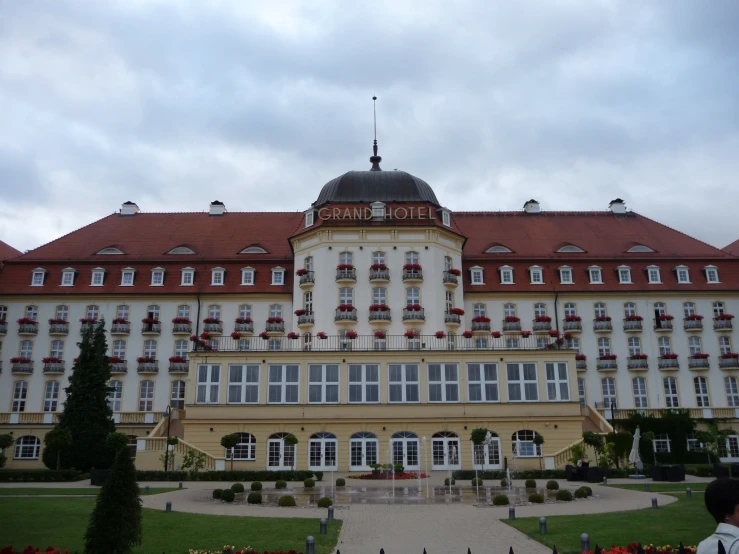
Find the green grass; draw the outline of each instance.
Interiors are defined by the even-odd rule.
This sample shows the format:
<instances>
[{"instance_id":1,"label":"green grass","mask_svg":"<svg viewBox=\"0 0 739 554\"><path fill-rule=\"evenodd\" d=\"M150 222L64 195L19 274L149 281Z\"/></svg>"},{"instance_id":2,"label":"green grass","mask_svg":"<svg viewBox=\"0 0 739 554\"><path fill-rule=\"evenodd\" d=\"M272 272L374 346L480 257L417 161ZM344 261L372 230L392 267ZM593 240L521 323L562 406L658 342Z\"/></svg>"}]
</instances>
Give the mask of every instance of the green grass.
<instances>
[{"instance_id":1,"label":"green grass","mask_svg":"<svg viewBox=\"0 0 739 554\"><path fill-rule=\"evenodd\" d=\"M613 545L624 546L632 542L639 542L643 544L674 545L681 541L686 545L696 545L715 531L716 524L704 507L703 494L697 494L689 499L683 495L678 495L678 501L655 510L650 508L639 510L601 514L547 517L547 535L539 535L539 518L523 518L512 521L503 521L551 548L555 545L561 554L580 554L580 534L589 533L592 549L597 544L602 547L609 547Z\"/></svg>"},{"instance_id":2,"label":"green grass","mask_svg":"<svg viewBox=\"0 0 739 554\"><path fill-rule=\"evenodd\" d=\"M319 519L293 518L267 518L192 514L143 509L143 544L133 550L133 554L187 554L189 548L219 550L227 543L239 548L250 546L261 552L265 550L277 551L294 549L299 552L305 552L305 538L311 534L316 540L316 554L329 554L337 543L341 521L330 522L327 536L318 535ZM50 545L82 551L84 546L84 535L95 500L90 498L7 498L0 503L0 520L2 524L2 546L9 545L20 547L31 545L43 547ZM234 506L234 514L243 513L243 507ZM292 509L285 509L287 516Z\"/></svg>"},{"instance_id":3,"label":"green grass","mask_svg":"<svg viewBox=\"0 0 739 554\"><path fill-rule=\"evenodd\" d=\"M674 492L676 493L685 492L688 487L694 492L701 492L705 491L706 487L709 483L654 483L650 482L650 491L645 491L644 484L629 484L607 485L609 487L648 492Z\"/></svg>"},{"instance_id":4,"label":"green grass","mask_svg":"<svg viewBox=\"0 0 739 554\"><path fill-rule=\"evenodd\" d=\"M77 489L71 488L0 488L0 496L24 495L29 496L47 495L72 496L97 495L101 488L81 488ZM150 488L149 495L159 494L167 492L181 490L177 488ZM143 496L145 493L142 487L140 490Z\"/></svg>"}]
</instances>

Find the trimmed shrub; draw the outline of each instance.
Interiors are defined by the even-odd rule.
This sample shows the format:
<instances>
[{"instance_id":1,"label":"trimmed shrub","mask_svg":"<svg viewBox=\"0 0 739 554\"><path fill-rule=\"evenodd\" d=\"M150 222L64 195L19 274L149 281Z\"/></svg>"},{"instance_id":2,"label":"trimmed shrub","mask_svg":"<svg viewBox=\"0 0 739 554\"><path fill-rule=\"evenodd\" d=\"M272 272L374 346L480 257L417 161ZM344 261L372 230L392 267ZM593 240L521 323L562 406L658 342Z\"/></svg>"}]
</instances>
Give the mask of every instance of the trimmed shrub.
<instances>
[{"instance_id":1,"label":"trimmed shrub","mask_svg":"<svg viewBox=\"0 0 739 554\"><path fill-rule=\"evenodd\" d=\"M287 485L286 481L282 480L277 480L275 483L275 488L278 489L284 489L288 486Z\"/></svg>"},{"instance_id":2,"label":"trimmed shrub","mask_svg":"<svg viewBox=\"0 0 739 554\"><path fill-rule=\"evenodd\" d=\"M33 470L4 469L0 471L0 482L54 482L77 481L82 473L76 470L59 470L61 471L43 469Z\"/></svg>"},{"instance_id":3,"label":"trimmed shrub","mask_svg":"<svg viewBox=\"0 0 739 554\"><path fill-rule=\"evenodd\" d=\"M568 490L559 490L556 495L556 499L562 501L572 501L573 497L572 498L572 493Z\"/></svg>"},{"instance_id":4,"label":"trimmed shrub","mask_svg":"<svg viewBox=\"0 0 739 554\"><path fill-rule=\"evenodd\" d=\"M538 493L533 493L528 496L528 501L532 503L535 503L540 504L544 503L544 498L542 494Z\"/></svg>"},{"instance_id":5,"label":"trimmed shrub","mask_svg":"<svg viewBox=\"0 0 739 554\"><path fill-rule=\"evenodd\" d=\"M279 498L278 505L282 507L292 507L296 506L296 503L295 498L289 495L284 495Z\"/></svg>"},{"instance_id":6,"label":"trimmed shrub","mask_svg":"<svg viewBox=\"0 0 739 554\"><path fill-rule=\"evenodd\" d=\"M536 480L532 479L527 479L525 482L525 488L530 489L535 489L537 485L536 484Z\"/></svg>"},{"instance_id":7,"label":"trimmed shrub","mask_svg":"<svg viewBox=\"0 0 739 554\"><path fill-rule=\"evenodd\" d=\"M247 502L250 504L261 504L262 502L262 497L261 493L257 492L251 492L247 497Z\"/></svg>"},{"instance_id":8,"label":"trimmed shrub","mask_svg":"<svg viewBox=\"0 0 739 554\"><path fill-rule=\"evenodd\" d=\"M587 495L587 491L582 488L580 488L575 491L574 497L575 495L575 498L587 498L588 494Z\"/></svg>"},{"instance_id":9,"label":"trimmed shrub","mask_svg":"<svg viewBox=\"0 0 739 554\"><path fill-rule=\"evenodd\" d=\"M476 479L472 479L471 484L473 487L482 486L483 486L483 480L479 478L474 478Z\"/></svg>"},{"instance_id":10,"label":"trimmed shrub","mask_svg":"<svg viewBox=\"0 0 739 554\"><path fill-rule=\"evenodd\" d=\"M444 486L450 486L450 479L448 478L446 478L444 482ZM452 487L456 483L455 479L452 478L451 481L451 483Z\"/></svg>"},{"instance_id":11,"label":"trimmed shrub","mask_svg":"<svg viewBox=\"0 0 739 554\"><path fill-rule=\"evenodd\" d=\"M558 490L559 490L559 485L557 481L551 480L549 481L548 481L546 485L546 489L551 491Z\"/></svg>"},{"instance_id":12,"label":"trimmed shrub","mask_svg":"<svg viewBox=\"0 0 739 554\"><path fill-rule=\"evenodd\" d=\"M239 483L235 483L231 486L231 490L235 493L243 493L245 490L243 484Z\"/></svg>"},{"instance_id":13,"label":"trimmed shrub","mask_svg":"<svg viewBox=\"0 0 739 554\"><path fill-rule=\"evenodd\" d=\"M313 471L315 480L320 482L323 478L324 472L320 471L315 471L317 472L314 472Z\"/></svg>"},{"instance_id":14,"label":"trimmed shrub","mask_svg":"<svg viewBox=\"0 0 739 554\"><path fill-rule=\"evenodd\" d=\"M583 490L586 492L587 496L592 496L592 489L588 486L583 486L579 488L581 489L579 490Z\"/></svg>"},{"instance_id":15,"label":"trimmed shrub","mask_svg":"<svg viewBox=\"0 0 739 554\"><path fill-rule=\"evenodd\" d=\"M213 498L216 499L221 499L223 490L221 489L214 489L212 495Z\"/></svg>"},{"instance_id":16,"label":"trimmed shrub","mask_svg":"<svg viewBox=\"0 0 739 554\"><path fill-rule=\"evenodd\" d=\"M346 483L344 478L338 478L336 481L336 486L339 487L344 487Z\"/></svg>"},{"instance_id":17,"label":"trimmed shrub","mask_svg":"<svg viewBox=\"0 0 739 554\"><path fill-rule=\"evenodd\" d=\"M508 505L509 503L509 499L507 495L503 494L497 494L492 498L493 505L498 506Z\"/></svg>"},{"instance_id":18,"label":"trimmed shrub","mask_svg":"<svg viewBox=\"0 0 739 554\"><path fill-rule=\"evenodd\" d=\"M504 479L501 479L500 484L501 487L507 487L508 485L507 479L506 478L502 478Z\"/></svg>"},{"instance_id":19,"label":"trimmed shrub","mask_svg":"<svg viewBox=\"0 0 739 554\"><path fill-rule=\"evenodd\" d=\"M251 491L261 491L263 487L262 483L258 481L256 481L251 483Z\"/></svg>"},{"instance_id":20,"label":"trimmed shrub","mask_svg":"<svg viewBox=\"0 0 739 554\"><path fill-rule=\"evenodd\" d=\"M401 464L395 464L394 466L394 470L395 474L400 474L404 473L405 469L403 465Z\"/></svg>"},{"instance_id":21,"label":"trimmed shrub","mask_svg":"<svg viewBox=\"0 0 739 554\"><path fill-rule=\"evenodd\" d=\"M224 489L221 495L221 499L226 502L230 503L234 501L235 497L235 495L234 491L229 489Z\"/></svg>"},{"instance_id":22,"label":"trimmed shrub","mask_svg":"<svg viewBox=\"0 0 739 554\"><path fill-rule=\"evenodd\" d=\"M322 498L318 500L317 505L318 507L323 508L328 508L328 507L333 505L333 501L331 498L327 497L322 497Z\"/></svg>"},{"instance_id":23,"label":"trimmed shrub","mask_svg":"<svg viewBox=\"0 0 739 554\"><path fill-rule=\"evenodd\" d=\"M307 488L314 488L315 486L315 482L314 480L309 478L304 480L304 487Z\"/></svg>"},{"instance_id":24,"label":"trimmed shrub","mask_svg":"<svg viewBox=\"0 0 739 554\"><path fill-rule=\"evenodd\" d=\"M289 470L281 471L255 470L217 471L201 471L197 472L183 471L170 471L166 472L159 470L145 471L137 471L136 475L138 482L147 481L215 481L248 482L258 481L263 482L274 482L278 480L299 481L313 477L314 472L302 470L296 471ZM3 473L17 471L15 470L1 470L0 475L0 481L7 481L3 477ZM37 473L54 473L41 470ZM80 474L77 471L65 473ZM36 479L40 480L52 480L50 479Z\"/></svg>"}]
</instances>

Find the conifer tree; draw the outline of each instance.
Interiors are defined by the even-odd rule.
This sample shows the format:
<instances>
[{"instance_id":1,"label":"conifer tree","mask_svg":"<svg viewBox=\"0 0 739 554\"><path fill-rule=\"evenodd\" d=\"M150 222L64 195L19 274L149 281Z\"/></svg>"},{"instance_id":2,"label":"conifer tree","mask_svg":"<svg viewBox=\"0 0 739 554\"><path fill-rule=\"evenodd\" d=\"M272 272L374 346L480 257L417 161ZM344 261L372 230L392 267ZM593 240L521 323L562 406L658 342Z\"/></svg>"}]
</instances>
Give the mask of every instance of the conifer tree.
<instances>
[{"instance_id":1,"label":"conifer tree","mask_svg":"<svg viewBox=\"0 0 739 554\"><path fill-rule=\"evenodd\" d=\"M129 554L134 546L142 544L142 513L139 487L136 480L135 467L127 447L122 447L117 451L111 473L100 491L85 534L85 554Z\"/></svg>"}]
</instances>

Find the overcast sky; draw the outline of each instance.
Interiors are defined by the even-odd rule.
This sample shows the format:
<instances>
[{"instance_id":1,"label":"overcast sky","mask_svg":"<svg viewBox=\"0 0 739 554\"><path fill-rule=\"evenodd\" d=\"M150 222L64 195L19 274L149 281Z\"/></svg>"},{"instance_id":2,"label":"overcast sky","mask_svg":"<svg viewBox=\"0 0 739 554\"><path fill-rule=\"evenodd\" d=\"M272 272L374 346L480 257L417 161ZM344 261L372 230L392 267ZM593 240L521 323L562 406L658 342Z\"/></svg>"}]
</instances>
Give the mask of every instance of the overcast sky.
<instances>
[{"instance_id":1,"label":"overcast sky","mask_svg":"<svg viewBox=\"0 0 739 554\"><path fill-rule=\"evenodd\" d=\"M372 95L378 95L378 136L383 169L404 169L428 181L442 204L454 210L518 210L529 197L540 201L544 210L603 210L614 197L624 198L629 208L721 248L739 237L739 2L732 0L693 1L564 1L354 2L154 0L84 1L0 0L0 239L22 250L33 248L116 211L125 200L135 201L143 211L204 211L213 199L224 201L230 211L303 211L316 199L323 183L350 169L368 169L372 138Z\"/></svg>"}]
</instances>

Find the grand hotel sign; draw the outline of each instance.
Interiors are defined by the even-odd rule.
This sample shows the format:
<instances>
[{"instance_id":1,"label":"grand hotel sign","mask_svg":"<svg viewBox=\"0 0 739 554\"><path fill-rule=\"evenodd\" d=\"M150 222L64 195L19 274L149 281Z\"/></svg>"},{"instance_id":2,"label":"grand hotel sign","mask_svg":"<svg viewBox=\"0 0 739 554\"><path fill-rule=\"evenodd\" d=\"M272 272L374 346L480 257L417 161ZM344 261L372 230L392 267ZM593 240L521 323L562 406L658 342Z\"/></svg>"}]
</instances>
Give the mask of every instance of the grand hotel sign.
<instances>
[{"instance_id":1,"label":"grand hotel sign","mask_svg":"<svg viewBox=\"0 0 739 554\"><path fill-rule=\"evenodd\" d=\"M386 206L379 210L375 210L371 207L339 208L340 207L323 207L318 210L318 217L323 220L375 220L390 219L403 220L407 219L430 220L436 220L434 208L425 206L405 207L394 207Z\"/></svg>"}]
</instances>

